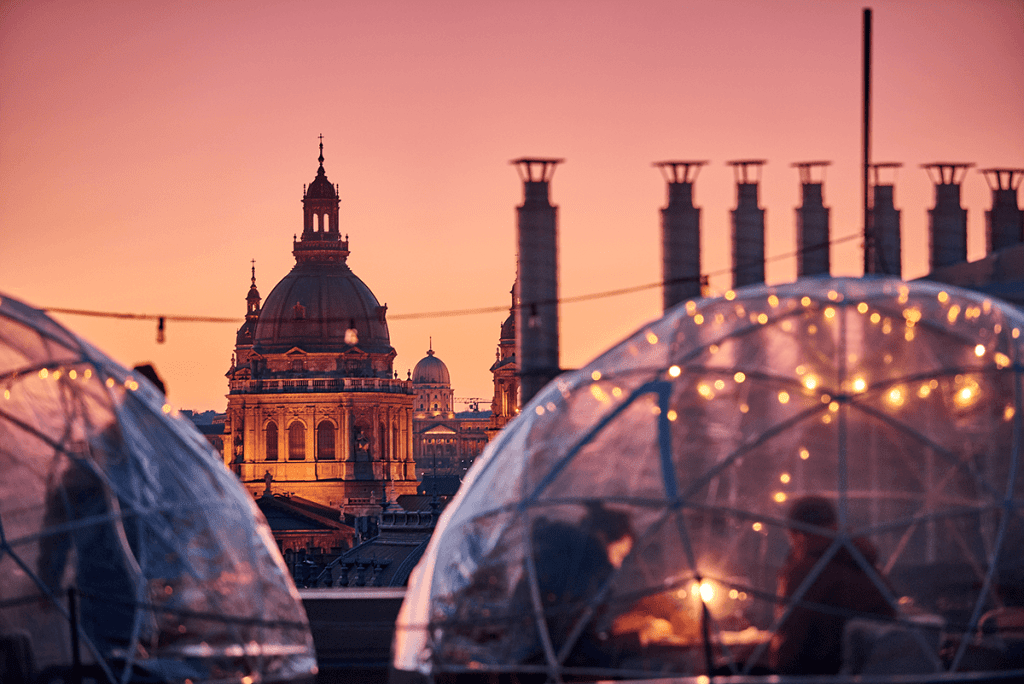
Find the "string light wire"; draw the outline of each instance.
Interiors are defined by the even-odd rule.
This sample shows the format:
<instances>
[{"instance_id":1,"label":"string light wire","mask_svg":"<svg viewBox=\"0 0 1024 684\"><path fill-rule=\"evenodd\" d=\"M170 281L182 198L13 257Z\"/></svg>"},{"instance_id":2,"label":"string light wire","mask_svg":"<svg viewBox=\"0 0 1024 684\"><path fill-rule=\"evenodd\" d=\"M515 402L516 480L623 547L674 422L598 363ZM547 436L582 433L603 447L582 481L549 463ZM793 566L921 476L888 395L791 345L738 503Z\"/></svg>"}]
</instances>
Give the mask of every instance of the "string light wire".
<instances>
[{"instance_id":1,"label":"string light wire","mask_svg":"<svg viewBox=\"0 0 1024 684\"><path fill-rule=\"evenodd\" d=\"M223 317L188 315L132 313L76 309L61 307L41 307L49 313L97 317L104 318L184 322L189 323L225 323L240 324L245 319L238 317ZM576 303L614 297L659 288L665 285L692 282L702 282L710 278L732 273L733 268L727 268L694 277L679 278L608 290L536 302L539 305ZM508 306L490 306L483 307L397 314L391 314L387 317L393 321L466 316L495 313L502 313L508 310ZM807 251L820 249L821 245L811 245L804 249L765 258L763 264L794 258ZM829 246L863 238L862 233L855 233L829 241Z\"/></svg>"}]
</instances>

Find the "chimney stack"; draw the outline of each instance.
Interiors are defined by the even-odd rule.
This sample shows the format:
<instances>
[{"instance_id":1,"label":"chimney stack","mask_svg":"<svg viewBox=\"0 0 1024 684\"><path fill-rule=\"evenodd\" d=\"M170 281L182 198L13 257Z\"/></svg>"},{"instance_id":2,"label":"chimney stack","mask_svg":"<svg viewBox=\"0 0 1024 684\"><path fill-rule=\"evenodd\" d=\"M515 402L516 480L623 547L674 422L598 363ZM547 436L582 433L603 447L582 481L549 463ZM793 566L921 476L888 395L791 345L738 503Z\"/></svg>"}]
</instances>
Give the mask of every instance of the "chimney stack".
<instances>
[{"instance_id":1,"label":"chimney stack","mask_svg":"<svg viewBox=\"0 0 1024 684\"><path fill-rule=\"evenodd\" d=\"M894 182L896 169L903 166L899 162L884 162L869 165L873 175L873 201L869 215L871 230L874 240L873 248L869 256L869 273L902 277L901 252L901 212L894 207ZM892 180L887 179L883 181L882 174L892 169ZM866 243L865 249L870 249Z\"/></svg>"},{"instance_id":2,"label":"chimney stack","mask_svg":"<svg viewBox=\"0 0 1024 684\"><path fill-rule=\"evenodd\" d=\"M520 376L520 403L524 406L552 379L559 373L557 210L549 201L549 184L557 165L562 159L538 158L524 158L513 160L524 186L524 202L517 209L518 257L517 287L519 300L515 310L517 364Z\"/></svg>"},{"instance_id":3,"label":"chimney stack","mask_svg":"<svg viewBox=\"0 0 1024 684\"><path fill-rule=\"evenodd\" d=\"M765 211L759 207L758 190L762 166L767 162L764 160L737 160L726 163L734 168L737 185L737 207L732 212L733 262L733 286L738 288L746 285L764 283L765 279L765 240Z\"/></svg>"},{"instance_id":4,"label":"chimney stack","mask_svg":"<svg viewBox=\"0 0 1024 684\"><path fill-rule=\"evenodd\" d=\"M1024 212L1019 208L1017 192L1024 176L1024 169L991 168L981 170L993 193L992 210L986 211L987 237L987 249L991 252L1019 244L1024 240Z\"/></svg>"},{"instance_id":5,"label":"chimney stack","mask_svg":"<svg viewBox=\"0 0 1024 684\"><path fill-rule=\"evenodd\" d=\"M823 205L823 188L824 170L831 162L827 161L796 162L792 166L799 170L802 192L802 205L796 209L797 225L797 247L798 251L797 268L797 277L824 275L830 275L830 247L829 243L830 229L830 210ZM815 172L820 169L820 175Z\"/></svg>"},{"instance_id":6,"label":"chimney stack","mask_svg":"<svg viewBox=\"0 0 1024 684\"><path fill-rule=\"evenodd\" d=\"M667 183L667 204L661 211L662 216L663 310L666 311L678 303L701 296L700 209L693 205L693 186L700 169L708 161L664 161L654 163L661 171Z\"/></svg>"},{"instance_id":7,"label":"chimney stack","mask_svg":"<svg viewBox=\"0 0 1024 684\"><path fill-rule=\"evenodd\" d=\"M930 268L933 271L941 267L967 261L967 211L960 206L961 192L961 184L968 168L973 167L971 163L936 162L922 165L928 172L930 177L935 184L936 197L934 209L929 210Z\"/></svg>"}]
</instances>

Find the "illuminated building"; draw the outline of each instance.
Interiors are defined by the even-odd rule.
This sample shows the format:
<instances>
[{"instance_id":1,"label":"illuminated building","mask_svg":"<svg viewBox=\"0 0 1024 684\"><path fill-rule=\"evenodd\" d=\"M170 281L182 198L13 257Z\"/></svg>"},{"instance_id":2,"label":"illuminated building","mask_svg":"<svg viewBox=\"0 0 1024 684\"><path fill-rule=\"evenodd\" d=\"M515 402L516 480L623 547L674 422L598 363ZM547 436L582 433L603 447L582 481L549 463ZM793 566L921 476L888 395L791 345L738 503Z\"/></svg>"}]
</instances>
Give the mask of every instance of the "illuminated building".
<instances>
[{"instance_id":1,"label":"illuminated building","mask_svg":"<svg viewBox=\"0 0 1024 684\"><path fill-rule=\"evenodd\" d=\"M519 413L519 370L516 357L516 326L515 322L516 288L513 286L512 295L513 300L509 315L501 327L495 362L490 369L493 375L494 391L490 421L486 431L488 440L492 439L507 423Z\"/></svg>"},{"instance_id":2,"label":"illuminated building","mask_svg":"<svg viewBox=\"0 0 1024 684\"><path fill-rule=\"evenodd\" d=\"M411 380L415 395L413 421L414 437L413 451L421 484L420 493L444 495L453 494L465 472L480 453L488 440L486 430L492 417L489 412L478 410L478 404L471 404L471 410L455 413L454 408L454 394L447 365L435 355L431 344L426 356L418 362L412 371Z\"/></svg>"},{"instance_id":3,"label":"illuminated building","mask_svg":"<svg viewBox=\"0 0 1024 684\"><path fill-rule=\"evenodd\" d=\"M253 272L245 322L238 331L234 356L228 374L230 390L225 420L224 459L252 493L259 494L266 488L342 509L347 517L376 517L384 495L391 499L417 491L412 442L413 387L411 381L398 379L392 364L397 353L390 343L385 308L348 266L349 240L338 232L338 192L325 175L321 142L318 175L303 193L303 234L292 244L296 263L262 303Z\"/></svg>"}]
</instances>

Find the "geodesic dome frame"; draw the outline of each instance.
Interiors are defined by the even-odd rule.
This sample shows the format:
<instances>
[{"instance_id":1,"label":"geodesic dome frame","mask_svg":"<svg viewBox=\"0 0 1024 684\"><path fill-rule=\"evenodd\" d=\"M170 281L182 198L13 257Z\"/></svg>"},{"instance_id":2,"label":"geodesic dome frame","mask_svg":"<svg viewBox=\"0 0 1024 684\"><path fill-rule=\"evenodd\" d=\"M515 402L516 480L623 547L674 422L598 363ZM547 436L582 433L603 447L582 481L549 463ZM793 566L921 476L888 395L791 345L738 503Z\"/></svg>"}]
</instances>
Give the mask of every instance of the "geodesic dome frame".
<instances>
[{"instance_id":1,"label":"geodesic dome frame","mask_svg":"<svg viewBox=\"0 0 1024 684\"><path fill-rule=\"evenodd\" d=\"M880 278L822 279L774 287L757 286L678 306L578 371L564 374L548 385L494 441L471 469L456 500L448 508L412 581L396 629L395 668L433 676L494 672L536 673L545 676L624 677L799 672L800 663L782 663L779 649L799 616L829 614L838 628L834 668L847 675L928 679L970 670L1000 677L1024 675L1024 635L1002 632L1002 617L1024 615L1024 486L1020 469L1024 315L1013 307L958 288ZM883 610L859 608L856 600L810 599L840 561L884 602ZM629 554L617 565L607 533L602 536L595 507L626 518L631 529ZM822 541L802 580L779 594L799 533ZM789 507L810 495L825 500L836 512L834 526L791 519Z\"/></svg>"},{"instance_id":2,"label":"geodesic dome frame","mask_svg":"<svg viewBox=\"0 0 1024 684\"><path fill-rule=\"evenodd\" d=\"M0 297L0 532L0 633L6 677L67 679L85 673L99 681L208 682L301 681L316 674L315 654L304 609L267 525L254 502L191 423L171 408L147 380L124 369L42 313L8 297Z\"/></svg>"}]
</instances>

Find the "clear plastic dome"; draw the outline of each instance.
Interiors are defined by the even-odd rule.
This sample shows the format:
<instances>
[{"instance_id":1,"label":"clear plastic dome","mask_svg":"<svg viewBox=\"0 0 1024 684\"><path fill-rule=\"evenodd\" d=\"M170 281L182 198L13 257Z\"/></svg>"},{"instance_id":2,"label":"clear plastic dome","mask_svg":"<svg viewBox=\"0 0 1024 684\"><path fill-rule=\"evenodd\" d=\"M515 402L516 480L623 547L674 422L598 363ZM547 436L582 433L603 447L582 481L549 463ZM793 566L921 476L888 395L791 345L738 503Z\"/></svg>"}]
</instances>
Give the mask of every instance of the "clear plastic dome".
<instances>
[{"instance_id":1,"label":"clear plastic dome","mask_svg":"<svg viewBox=\"0 0 1024 684\"><path fill-rule=\"evenodd\" d=\"M1024 674L1024 488L1020 461L1024 315L1009 305L951 287L878 278L822 279L748 288L678 306L581 369L556 378L502 432L473 466L456 500L448 507L410 586L396 629L395 668L423 673L536 672L538 676L633 677L773 673L932 676L937 672L984 671Z\"/></svg>"},{"instance_id":2,"label":"clear plastic dome","mask_svg":"<svg viewBox=\"0 0 1024 684\"><path fill-rule=\"evenodd\" d=\"M311 680L316 671L315 653L304 609L268 528L255 503L188 420L178 416L146 380L127 371L35 309L4 296L0 300L0 580L0 679L7 681L71 681L74 668L97 681L234 682Z\"/></svg>"}]
</instances>

